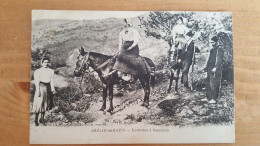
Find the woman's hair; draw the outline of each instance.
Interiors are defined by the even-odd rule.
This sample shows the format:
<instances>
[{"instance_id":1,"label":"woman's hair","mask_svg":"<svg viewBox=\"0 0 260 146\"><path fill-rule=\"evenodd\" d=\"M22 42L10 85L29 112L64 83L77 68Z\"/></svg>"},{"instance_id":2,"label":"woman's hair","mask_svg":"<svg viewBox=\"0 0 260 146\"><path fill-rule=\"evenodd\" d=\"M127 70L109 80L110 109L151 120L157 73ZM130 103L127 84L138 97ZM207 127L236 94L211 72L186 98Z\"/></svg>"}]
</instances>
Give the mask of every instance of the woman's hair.
<instances>
[{"instance_id":1,"label":"woman's hair","mask_svg":"<svg viewBox=\"0 0 260 146\"><path fill-rule=\"evenodd\" d=\"M132 26L133 26L132 20L129 18L125 18L124 21L127 25L131 27Z\"/></svg>"},{"instance_id":2,"label":"woman's hair","mask_svg":"<svg viewBox=\"0 0 260 146\"><path fill-rule=\"evenodd\" d=\"M42 57L41 63L42 63L46 60L48 60L50 63L50 58L45 58L47 57L43 58Z\"/></svg>"},{"instance_id":3,"label":"woman's hair","mask_svg":"<svg viewBox=\"0 0 260 146\"><path fill-rule=\"evenodd\" d=\"M183 18L182 17L178 17L177 21L178 20L181 20L183 24Z\"/></svg>"}]
</instances>

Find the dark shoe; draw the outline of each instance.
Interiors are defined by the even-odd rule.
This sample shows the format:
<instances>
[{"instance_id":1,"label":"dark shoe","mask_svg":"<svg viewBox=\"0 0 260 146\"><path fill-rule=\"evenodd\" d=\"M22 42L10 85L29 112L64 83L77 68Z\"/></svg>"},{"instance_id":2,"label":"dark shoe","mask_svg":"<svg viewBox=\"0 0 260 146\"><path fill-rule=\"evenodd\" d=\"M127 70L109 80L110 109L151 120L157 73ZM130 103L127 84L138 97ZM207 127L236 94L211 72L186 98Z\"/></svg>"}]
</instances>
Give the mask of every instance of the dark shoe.
<instances>
[{"instance_id":1,"label":"dark shoe","mask_svg":"<svg viewBox=\"0 0 260 146\"><path fill-rule=\"evenodd\" d=\"M38 126L39 125L38 120L34 119L36 120L33 122L35 122L35 126Z\"/></svg>"},{"instance_id":2,"label":"dark shoe","mask_svg":"<svg viewBox=\"0 0 260 146\"><path fill-rule=\"evenodd\" d=\"M39 121L41 123L43 123L44 121L41 117Z\"/></svg>"},{"instance_id":3,"label":"dark shoe","mask_svg":"<svg viewBox=\"0 0 260 146\"><path fill-rule=\"evenodd\" d=\"M39 121L42 125L46 126L48 124L46 124L44 119L41 118Z\"/></svg>"}]
</instances>

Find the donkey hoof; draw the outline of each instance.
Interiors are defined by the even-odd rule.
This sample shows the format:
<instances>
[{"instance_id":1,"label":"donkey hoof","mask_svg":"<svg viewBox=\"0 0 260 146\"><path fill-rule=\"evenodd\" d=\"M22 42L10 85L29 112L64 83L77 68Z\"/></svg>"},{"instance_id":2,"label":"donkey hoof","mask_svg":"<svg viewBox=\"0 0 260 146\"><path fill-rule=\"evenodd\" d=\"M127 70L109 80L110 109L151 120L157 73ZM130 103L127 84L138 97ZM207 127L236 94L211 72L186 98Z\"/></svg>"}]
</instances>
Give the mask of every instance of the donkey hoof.
<instances>
[{"instance_id":1,"label":"donkey hoof","mask_svg":"<svg viewBox=\"0 0 260 146\"><path fill-rule=\"evenodd\" d=\"M39 126L39 123L37 122L36 121L35 126Z\"/></svg>"},{"instance_id":2,"label":"donkey hoof","mask_svg":"<svg viewBox=\"0 0 260 146\"><path fill-rule=\"evenodd\" d=\"M107 116L111 116L113 114L111 112L107 112L105 113Z\"/></svg>"},{"instance_id":3,"label":"donkey hoof","mask_svg":"<svg viewBox=\"0 0 260 146\"><path fill-rule=\"evenodd\" d=\"M143 106L147 108L150 106L146 103L142 103L141 106Z\"/></svg>"},{"instance_id":4,"label":"donkey hoof","mask_svg":"<svg viewBox=\"0 0 260 146\"><path fill-rule=\"evenodd\" d=\"M112 116L113 112L113 109L109 109L108 111L107 109L107 113L110 113Z\"/></svg>"},{"instance_id":5,"label":"donkey hoof","mask_svg":"<svg viewBox=\"0 0 260 146\"><path fill-rule=\"evenodd\" d=\"M40 123L44 123L44 121L41 117L39 121Z\"/></svg>"},{"instance_id":6,"label":"donkey hoof","mask_svg":"<svg viewBox=\"0 0 260 146\"><path fill-rule=\"evenodd\" d=\"M107 110L106 115L113 115L113 112L112 111L108 111Z\"/></svg>"},{"instance_id":7,"label":"donkey hoof","mask_svg":"<svg viewBox=\"0 0 260 146\"><path fill-rule=\"evenodd\" d=\"M106 108L102 108L98 111L104 111L105 109Z\"/></svg>"},{"instance_id":8,"label":"donkey hoof","mask_svg":"<svg viewBox=\"0 0 260 146\"><path fill-rule=\"evenodd\" d=\"M99 109L98 114L105 114L105 111L104 110L100 110Z\"/></svg>"}]
</instances>

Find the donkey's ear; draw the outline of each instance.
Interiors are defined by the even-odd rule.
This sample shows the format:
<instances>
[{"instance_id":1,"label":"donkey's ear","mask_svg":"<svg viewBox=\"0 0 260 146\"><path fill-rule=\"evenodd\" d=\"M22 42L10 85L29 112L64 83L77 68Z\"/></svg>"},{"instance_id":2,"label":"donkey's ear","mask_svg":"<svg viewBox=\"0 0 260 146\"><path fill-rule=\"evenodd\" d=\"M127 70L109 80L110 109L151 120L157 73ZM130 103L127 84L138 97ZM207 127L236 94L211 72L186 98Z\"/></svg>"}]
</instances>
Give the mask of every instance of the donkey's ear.
<instances>
[{"instance_id":1,"label":"donkey's ear","mask_svg":"<svg viewBox=\"0 0 260 146\"><path fill-rule=\"evenodd\" d=\"M82 46L80 50L79 50L81 55L84 56L85 55L85 51L83 47Z\"/></svg>"}]
</instances>

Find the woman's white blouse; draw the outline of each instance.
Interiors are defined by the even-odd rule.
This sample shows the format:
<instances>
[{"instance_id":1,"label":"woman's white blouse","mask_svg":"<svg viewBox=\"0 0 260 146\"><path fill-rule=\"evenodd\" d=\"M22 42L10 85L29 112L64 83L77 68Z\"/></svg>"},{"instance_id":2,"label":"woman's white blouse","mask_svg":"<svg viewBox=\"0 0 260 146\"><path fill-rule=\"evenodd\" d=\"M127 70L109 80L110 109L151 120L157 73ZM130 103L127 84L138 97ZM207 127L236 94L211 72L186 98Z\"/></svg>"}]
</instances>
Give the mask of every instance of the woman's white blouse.
<instances>
[{"instance_id":1,"label":"woman's white blouse","mask_svg":"<svg viewBox=\"0 0 260 146\"><path fill-rule=\"evenodd\" d=\"M189 30L186 26L182 24L183 25L178 25L174 26L173 30L172 31L173 36L175 37L175 35L184 35L185 36L189 31Z\"/></svg>"},{"instance_id":2,"label":"woman's white blouse","mask_svg":"<svg viewBox=\"0 0 260 146\"><path fill-rule=\"evenodd\" d=\"M50 83L51 83L51 90L54 91L53 81L54 75L54 70L53 70L49 68L45 68L44 67L37 69L34 73L34 78L36 87L39 86L39 82Z\"/></svg>"},{"instance_id":3,"label":"woman's white blouse","mask_svg":"<svg viewBox=\"0 0 260 146\"><path fill-rule=\"evenodd\" d=\"M138 41L139 37L140 37L140 35L136 29L129 27L131 28L126 28L121 31L119 35L119 38L123 40L121 41Z\"/></svg>"}]
</instances>

